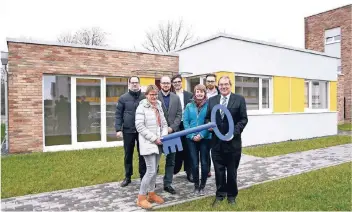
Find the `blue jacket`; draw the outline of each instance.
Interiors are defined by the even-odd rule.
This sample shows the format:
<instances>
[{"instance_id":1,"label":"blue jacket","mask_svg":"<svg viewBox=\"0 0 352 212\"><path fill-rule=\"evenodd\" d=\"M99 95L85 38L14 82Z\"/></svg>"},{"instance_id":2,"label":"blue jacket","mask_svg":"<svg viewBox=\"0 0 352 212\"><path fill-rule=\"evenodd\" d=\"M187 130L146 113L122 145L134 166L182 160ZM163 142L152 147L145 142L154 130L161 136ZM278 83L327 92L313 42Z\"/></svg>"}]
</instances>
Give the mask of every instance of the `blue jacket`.
<instances>
[{"instance_id":1,"label":"blue jacket","mask_svg":"<svg viewBox=\"0 0 352 212\"><path fill-rule=\"evenodd\" d=\"M185 109L184 111L183 124L185 129L187 129L199 126L205 124L205 118L207 110L208 102L205 103L200 110L198 114L198 109L193 99L191 102L187 104ZM202 132L188 134L186 137L187 138L191 139L198 134L200 134L203 140L204 139L211 139L211 133L207 130L200 131Z\"/></svg>"}]
</instances>

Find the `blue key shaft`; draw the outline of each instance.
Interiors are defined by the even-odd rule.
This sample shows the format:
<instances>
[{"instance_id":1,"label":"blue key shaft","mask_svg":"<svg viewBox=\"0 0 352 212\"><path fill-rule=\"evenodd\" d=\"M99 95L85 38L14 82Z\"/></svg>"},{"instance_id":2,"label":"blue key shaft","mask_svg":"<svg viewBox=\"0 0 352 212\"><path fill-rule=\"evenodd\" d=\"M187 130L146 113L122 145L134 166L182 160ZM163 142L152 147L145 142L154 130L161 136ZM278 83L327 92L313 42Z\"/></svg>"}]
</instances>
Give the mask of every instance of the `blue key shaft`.
<instances>
[{"instance_id":1,"label":"blue key shaft","mask_svg":"<svg viewBox=\"0 0 352 212\"><path fill-rule=\"evenodd\" d=\"M166 141L183 136L185 136L192 133L198 132L209 129L210 128L217 128L216 123L211 122L207 124L205 124L200 126L187 129L167 135L162 138L161 139L162 142Z\"/></svg>"}]
</instances>

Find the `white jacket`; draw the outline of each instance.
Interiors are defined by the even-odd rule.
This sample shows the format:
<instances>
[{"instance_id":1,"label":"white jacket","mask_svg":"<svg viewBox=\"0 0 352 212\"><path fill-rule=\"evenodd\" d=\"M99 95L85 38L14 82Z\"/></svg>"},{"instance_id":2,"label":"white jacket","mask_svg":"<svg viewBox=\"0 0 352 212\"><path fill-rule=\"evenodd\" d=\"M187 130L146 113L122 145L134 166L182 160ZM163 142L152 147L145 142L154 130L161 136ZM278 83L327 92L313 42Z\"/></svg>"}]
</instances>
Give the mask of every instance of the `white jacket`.
<instances>
[{"instance_id":1,"label":"white jacket","mask_svg":"<svg viewBox=\"0 0 352 212\"><path fill-rule=\"evenodd\" d=\"M158 145L154 143L156 139L160 138L168 134L168 126L161 106L161 102L157 99L157 107L159 111L160 115L161 123L161 127L158 127L155 113L150 103L145 99L140 101L139 105L136 110L135 121L136 130L138 131L139 135L139 145L140 155L149 155L155 153L160 154L159 150Z\"/></svg>"}]
</instances>

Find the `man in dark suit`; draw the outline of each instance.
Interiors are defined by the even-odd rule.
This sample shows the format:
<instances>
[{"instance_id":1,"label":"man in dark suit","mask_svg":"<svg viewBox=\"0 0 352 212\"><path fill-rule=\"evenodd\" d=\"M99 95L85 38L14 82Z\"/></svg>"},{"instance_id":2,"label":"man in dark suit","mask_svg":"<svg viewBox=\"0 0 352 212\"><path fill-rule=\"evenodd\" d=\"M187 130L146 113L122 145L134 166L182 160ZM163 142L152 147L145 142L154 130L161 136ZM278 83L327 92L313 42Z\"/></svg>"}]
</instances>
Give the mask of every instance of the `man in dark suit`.
<instances>
[{"instance_id":1,"label":"man in dark suit","mask_svg":"<svg viewBox=\"0 0 352 212\"><path fill-rule=\"evenodd\" d=\"M162 103L163 111L168 124L168 134L179 131L179 127L181 122L182 114L182 108L181 104L180 99L177 95L171 92L171 81L170 77L164 76L160 79L161 91L159 91L158 98ZM171 185L172 183L175 164L175 153L170 153L166 155L165 171L164 182L164 190L172 194L176 194L176 192Z\"/></svg>"},{"instance_id":2,"label":"man in dark suit","mask_svg":"<svg viewBox=\"0 0 352 212\"><path fill-rule=\"evenodd\" d=\"M209 98L208 108L206 118L206 122L210 122L211 112L214 106L218 104L221 104L227 107L233 119L234 125L234 135L230 141L223 141L218 138L214 132L212 136L212 149L211 153L215 171L216 183L216 198L213 203L213 207L227 196L228 202L231 204L235 204L235 200L238 194L237 179L237 170L240 162L242 147L241 134L248 122L246 104L244 97L240 95L231 93L232 84L230 79L227 75L220 78L218 83L220 91L220 95ZM218 110L216 114L216 123L220 132L224 135L229 132L229 127L227 117L223 114L221 110Z\"/></svg>"},{"instance_id":3,"label":"man in dark suit","mask_svg":"<svg viewBox=\"0 0 352 212\"><path fill-rule=\"evenodd\" d=\"M188 181L193 182L193 178L191 170L190 155L189 151L188 146L186 143L186 137L182 135L181 139L183 148L183 151L177 152L176 151L174 174L176 174L181 170L182 166L183 162L184 164L184 170L186 173ZM173 76L171 80L174 92L175 93L177 94L180 99L182 108L182 117L180 127L180 131L184 130L183 121L183 113L186 106L191 100L193 96L193 93L184 90L182 86L182 76L178 74L178 75Z\"/></svg>"}]
</instances>

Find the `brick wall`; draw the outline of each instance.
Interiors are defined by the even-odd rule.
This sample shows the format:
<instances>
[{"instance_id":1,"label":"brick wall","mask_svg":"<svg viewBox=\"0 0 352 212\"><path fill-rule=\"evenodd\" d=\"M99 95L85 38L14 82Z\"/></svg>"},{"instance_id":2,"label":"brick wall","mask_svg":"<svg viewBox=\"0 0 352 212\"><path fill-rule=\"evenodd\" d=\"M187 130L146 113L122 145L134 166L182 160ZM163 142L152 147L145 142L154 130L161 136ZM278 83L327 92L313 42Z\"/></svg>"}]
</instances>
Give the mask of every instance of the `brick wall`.
<instances>
[{"instance_id":1,"label":"brick wall","mask_svg":"<svg viewBox=\"0 0 352 212\"><path fill-rule=\"evenodd\" d=\"M27 152L35 152L43 150L43 123L42 119L43 115L42 84L42 78L43 74L68 75L126 77L130 76L136 70L144 70L143 75L155 76L155 71L160 71L157 77L164 71L178 72L178 56L129 52L61 46L34 44L14 42L8 41L9 61L9 148L10 153Z\"/></svg>"},{"instance_id":2,"label":"brick wall","mask_svg":"<svg viewBox=\"0 0 352 212\"><path fill-rule=\"evenodd\" d=\"M338 8L321 13L305 18L305 48L308 49L324 52L324 40L325 30L328 29L339 27L341 28L341 66L343 77L339 76L338 89L338 100L339 122L343 122L343 114L345 113L346 121L351 122L352 94L352 47L352 5L346 5L346 6ZM345 112L343 106L344 97L346 99Z\"/></svg>"}]
</instances>

